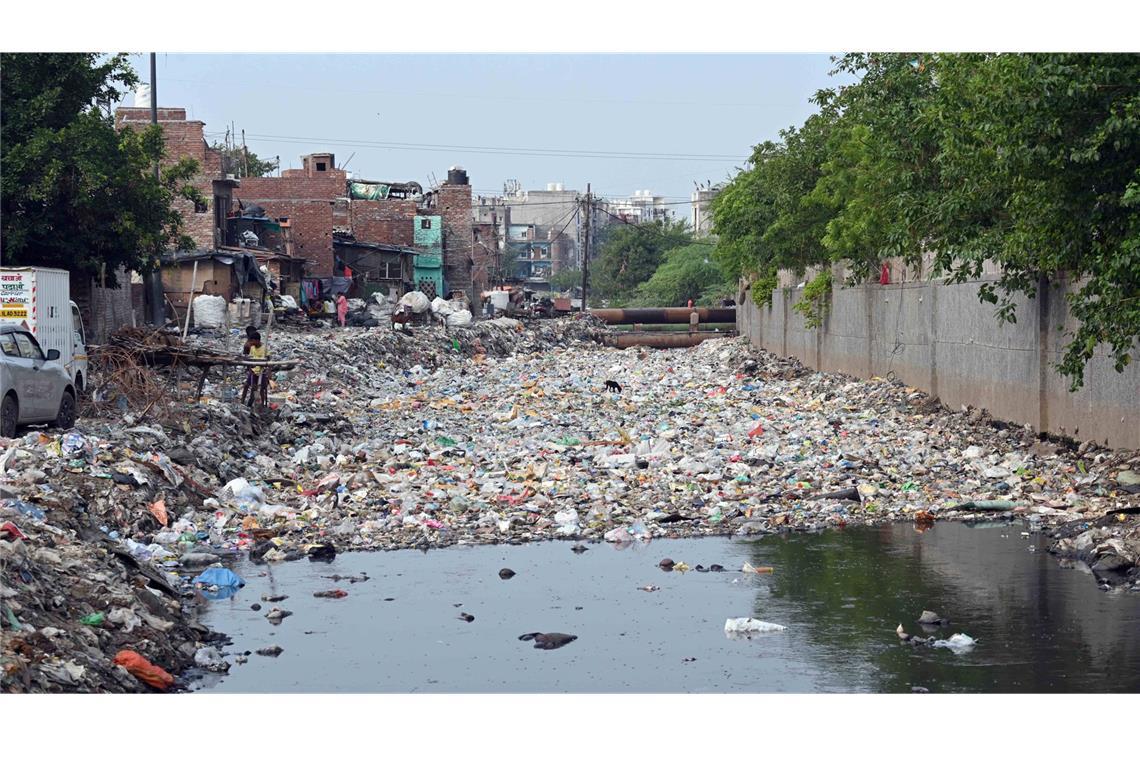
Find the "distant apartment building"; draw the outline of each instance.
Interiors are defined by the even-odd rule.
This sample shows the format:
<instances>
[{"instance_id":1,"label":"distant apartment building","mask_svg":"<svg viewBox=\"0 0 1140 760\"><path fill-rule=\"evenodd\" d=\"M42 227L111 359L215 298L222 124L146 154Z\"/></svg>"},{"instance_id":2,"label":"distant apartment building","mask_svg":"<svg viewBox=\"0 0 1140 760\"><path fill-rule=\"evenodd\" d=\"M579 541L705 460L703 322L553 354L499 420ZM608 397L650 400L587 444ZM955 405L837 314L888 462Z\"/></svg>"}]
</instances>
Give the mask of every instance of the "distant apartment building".
<instances>
[{"instance_id":1,"label":"distant apartment building","mask_svg":"<svg viewBox=\"0 0 1140 760\"><path fill-rule=\"evenodd\" d=\"M650 190L637 190L628 198L610 201L608 205L608 212L628 223L635 224L648 223L658 221L668 221L674 219L674 213L663 196L654 195Z\"/></svg>"},{"instance_id":2,"label":"distant apartment building","mask_svg":"<svg viewBox=\"0 0 1140 760\"><path fill-rule=\"evenodd\" d=\"M711 202L723 189L723 185L698 186L691 195L691 213L690 224L695 236L702 237L712 234L712 227Z\"/></svg>"}]
</instances>

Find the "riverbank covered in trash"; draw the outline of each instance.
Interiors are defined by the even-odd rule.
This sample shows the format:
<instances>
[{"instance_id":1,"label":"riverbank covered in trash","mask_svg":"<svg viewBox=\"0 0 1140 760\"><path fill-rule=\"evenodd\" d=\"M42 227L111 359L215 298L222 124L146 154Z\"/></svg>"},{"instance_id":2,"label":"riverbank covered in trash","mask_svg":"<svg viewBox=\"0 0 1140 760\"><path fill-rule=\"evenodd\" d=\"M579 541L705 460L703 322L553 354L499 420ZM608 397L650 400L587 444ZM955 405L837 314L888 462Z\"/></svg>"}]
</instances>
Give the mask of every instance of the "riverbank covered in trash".
<instances>
[{"instance_id":1,"label":"riverbank covered in trash","mask_svg":"<svg viewBox=\"0 0 1140 760\"><path fill-rule=\"evenodd\" d=\"M922 394L889 380L860 381L806 370L797 362L757 351L743 339L708 341L693 349L654 352L603 348L597 341L606 328L592 319L565 319L523 324L508 320L477 322L471 328L394 330L280 328L265 332L273 359L302 359L299 368L273 375L269 409L252 411L235 402L242 378L235 372L207 377L202 399L173 391L168 405L144 407L105 389L96 400L102 417L83 417L74 432L30 431L0 455L1 518L28 537L7 543L4 558L4 689L9 690L128 690L131 682L107 662L123 647L176 674L204 647L208 633L193 626L191 582L203 568L243 556L261 563L327 557L339 552L558 539L627 542L667 536L744 535L910 520L920 527L940 519L992 519L995 514L1026 516L1033 528L1097 529L1085 557L1104 569L1098 579L1134 583L1140 538L1133 476L1140 468L1137 454L1046 443L1022 428L992 425L981 413L946 411ZM239 351L243 336L237 332L197 336L191 343ZM165 632L141 615L153 597L175 624ZM77 576L97 579L90 588L67 583ZM79 620L101 611L105 619L95 627ZM621 393L605 392L606 379L620 383ZM175 598L156 587L169 583Z\"/></svg>"}]
</instances>

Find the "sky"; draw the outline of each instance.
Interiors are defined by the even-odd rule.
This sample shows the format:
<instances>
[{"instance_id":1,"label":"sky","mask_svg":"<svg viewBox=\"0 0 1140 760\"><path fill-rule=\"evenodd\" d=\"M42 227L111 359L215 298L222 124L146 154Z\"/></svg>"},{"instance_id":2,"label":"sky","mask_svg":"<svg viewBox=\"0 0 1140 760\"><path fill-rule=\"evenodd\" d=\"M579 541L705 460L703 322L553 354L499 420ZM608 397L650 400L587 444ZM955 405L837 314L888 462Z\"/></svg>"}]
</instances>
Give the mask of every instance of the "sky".
<instances>
[{"instance_id":1,"label":"sky","mask_svg":"<svg viewBox=\"0 0 1140 760\"><path fill-rule=\"evenodd\" d=\"M815 109L808 100L818 89L834 85L829 54L695 54L439 55L209 54L159 53L156 60L159 107L186 107L189 118L205 121L208 139L221 141L231 122L250 150L262 157L280 156L283 168L299 168L302 154L328 151L357 178L385 181L443 182L451 165L465 167L476 195L500 194L506 180L517 179L524 190L543 189L552 181L583 192L588 181L594 192L614 199L647 189L684 205L697 183L725 181L747 158L754 144L777 137L779 129L800 124ZM142 80L149 80L149 56L130 57ZM678 216L688 217L688 206L677 205Z\"/></svg>"}]
</instances>

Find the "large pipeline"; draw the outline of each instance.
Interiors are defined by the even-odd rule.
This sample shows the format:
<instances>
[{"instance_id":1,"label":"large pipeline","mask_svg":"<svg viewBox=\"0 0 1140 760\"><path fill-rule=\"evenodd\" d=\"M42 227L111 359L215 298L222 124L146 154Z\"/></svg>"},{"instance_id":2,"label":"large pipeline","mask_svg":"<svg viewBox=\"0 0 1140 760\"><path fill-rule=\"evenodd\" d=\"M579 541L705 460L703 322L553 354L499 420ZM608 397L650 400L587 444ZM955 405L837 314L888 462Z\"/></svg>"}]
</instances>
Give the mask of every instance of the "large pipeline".
<instances>
[{"instance_id":1,"label":"large pipeline","mask_svg":"<svg viewBox=\"0 0 1140 760\"><path fill-rule=\"evenodd\" d=\"M606 345L622 349L631 347L672 348L683 348L695 346L704 341L710 339L730 337L730 335L722 332L709 332L677 333L659 332L651 333L637 332L635 333L614 333L607 335L604 339Z\"/></svg>"},{"instance_id":2,"label":"large pipeline","mask_svg":"<svg viewBox=\"0 0 1140 760\"><path fill-rule=\"evenodd\" d=\"M701 307L692 309L684 307L672 308L601 309L591 309L590 314L609 324L689 324L691 312L696 311L700 323L736 323L736 307L716 308Z\"/></svg>"}]
</instances>

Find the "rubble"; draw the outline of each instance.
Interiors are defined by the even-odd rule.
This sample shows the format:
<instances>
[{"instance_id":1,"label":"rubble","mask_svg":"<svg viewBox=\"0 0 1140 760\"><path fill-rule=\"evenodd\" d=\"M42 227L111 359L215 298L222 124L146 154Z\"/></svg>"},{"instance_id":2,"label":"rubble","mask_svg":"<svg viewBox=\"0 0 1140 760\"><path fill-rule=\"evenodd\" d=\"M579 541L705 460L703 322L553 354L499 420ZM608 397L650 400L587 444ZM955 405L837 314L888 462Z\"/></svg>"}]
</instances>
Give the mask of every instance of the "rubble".
<instances>
[{"instance_id":1,"label":"rubble","mask_svg":"<svg viewBox=\"0 0 1140 760\"><path fill-rule=\"evenodd\" d=\"M906 520L922 531L936 520L1026 519L1032 531L1055 530L1055 552L1087 561L1100 579L1136 584L1140 542L1140 497L1135 493L1137 453L1041 441L1027 428L992 423L978 410L951 411L893 379L860 380L818 372L751 347L745 339L718 339L679 351L615 350L599 344L607 328L589 317L522 323L503 318L454 327L346 329L279 326L264 332L271 358L293 368L272 372L268 409L238 404L242 367L222 367L202 384L202 395L172 392L163 403L117 405L113 388L101 384L102 400L87 407L73 431L28 430L0 454L0 556L3 691L139 691L148 688L111 661L124 648L173 675L201 663L223 667L211 653L199 654L215 637L192 621L196 599L236 594L241 586L192 581L244 554L257 563L328 560L339 552L568 539L579 553L591 541L626 543L670 536L751 535ZM180 350L239 353L242 331L217 330L191 336ZM176 389L199 380L149 368L150 382ZM606 379L620 379L623 394L604 393ZM277 624L289 612L272 607L265 616ZM102 612L100 625L83 625L82 617Z\"/></svg>"}]
</instances>

